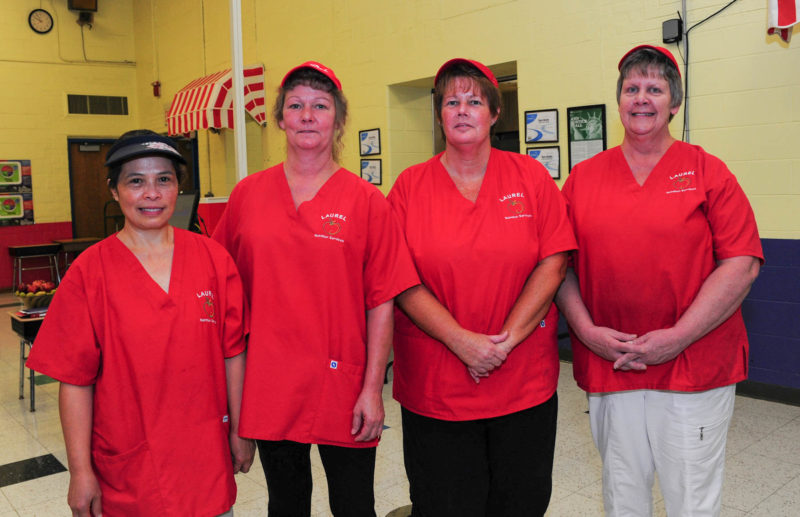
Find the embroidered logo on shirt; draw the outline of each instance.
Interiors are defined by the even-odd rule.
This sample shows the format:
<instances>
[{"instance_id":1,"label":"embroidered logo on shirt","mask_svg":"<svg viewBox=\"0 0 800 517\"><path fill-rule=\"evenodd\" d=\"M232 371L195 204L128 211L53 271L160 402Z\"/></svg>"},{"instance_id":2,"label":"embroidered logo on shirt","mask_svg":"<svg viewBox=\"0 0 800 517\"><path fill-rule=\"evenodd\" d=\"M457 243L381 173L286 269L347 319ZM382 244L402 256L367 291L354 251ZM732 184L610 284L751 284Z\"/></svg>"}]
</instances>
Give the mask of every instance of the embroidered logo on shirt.
<instances>
[{"instance_id":1,"label":"embroidered logo on shirt","mask_svg":"<svg viewBox=\"0 0 800 517\"><path fill-rule=\"evenodd\" d=\"M669 183L670 185L666 193L669 194L678 193L696 190L695 183L695 171L683 171L669 176Z\"/></svg>"},{"instance_id":2,"label":"embroidered logo on shirt","mask_svg":"<svg viewBox=\"0 0 800 517\"><path fill-rule=\"evenodd\" d=\"M214 292L210 290L203 290L196 293L196 296L200 304L201 314L200 322L216 324L214 317L215 315Z\"/></svg>"},{"instance_id":3,"label":"embroidered logo on shirt","mask_svg":"<svg viewBox=\"0 0 800 517\"><path fill-rule=\"evenodd\" d=\"M314 237L328 239L344 243L344 240L337 236L342 232L347 221L347 216L339 213L328 213L321 216L321 233L314 234Z\"/></svg>"},{"instance_id":4,"label":"embroidered logo on shirt","mask_svg":"<svg viewBox=\"0 0 800 517\"><path fill-rule=\"evenodd\" d=\"M527 213L527 207L525 203L525 197L523 192L513 192L500 197L499 201L505 208L507 215L503 218L507 220L529 217L533 217L532 214Z\"/></svg>"},{"instance_id":5,"label":"embroidered logo on shirt","mask_svg":"<svg viewBox=\"0 0 800 517\"><path fill-rule=\"evenodd\" d=\"M329 235L336 235L341 230L341 226L335 219L331 218L326 220L323 224L323 228L325 232Z\"/></svg>"}]
</instances>

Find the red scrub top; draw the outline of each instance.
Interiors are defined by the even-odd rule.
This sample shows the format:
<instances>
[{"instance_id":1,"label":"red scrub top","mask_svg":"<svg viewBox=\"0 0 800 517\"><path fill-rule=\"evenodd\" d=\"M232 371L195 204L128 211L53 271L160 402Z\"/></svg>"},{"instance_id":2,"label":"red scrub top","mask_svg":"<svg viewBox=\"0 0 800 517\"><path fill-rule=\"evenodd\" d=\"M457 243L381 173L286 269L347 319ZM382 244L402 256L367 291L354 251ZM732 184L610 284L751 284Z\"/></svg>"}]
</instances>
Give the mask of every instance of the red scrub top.
<instances>
[{"instance_id":1,"label":"red scrub top","mask_svg":"<svg viewBox=\"0 0 800 517\"><path fill-rule=\"evenodd\" d=\"M75 260L59 287L37 337L27 363L30 368L69 384L95 387L91 445L92 463L102 491L103 514L110 516L214 516L226 512L234 504L236 493L229 442L225 359L244 352L243 293L240 279L231 257L215 241L174 228L174 253L168 294L149 275L135 256L115 235L90 247Z\"/></svg>"},{"instance_id":2,"label":"red scrub top","mask_svg":"<svg viewBox=\"0 0 800 517\"><path fill-rule=\"evenodd\" d=\"M408 244L423 283L465 329L490 335L498 334L535 266L545 257L575 248L575 242L558 189L544 167L530 157L492 149L485 176L475 204L463 197L442 165L440 155L406 170L399 176L388 197L404 228ZM445 420L466 420L494 417L530 408L548 400L555 392L559 368L557 346L557 311L553 305L538 328L512 351L503 365L477 384L470 378L466 366L444 345L424 333L402 311L396 311L394 379L394 396L405 408L422 415Z\"/></svg>"},{"instance_id":3,"label":"red scrub top","mask_svg":"<svg viewBox=\"0 0 800 517\"><path fill-rule=\"evenodd\" d=\"M701 148L677 141L666 152L642 186L636 182L620 147L615 147L575 166L563 188L569 214L578 239L579 249L573 257L582 297L595 324L638 335L673 326L694 300L704 281L715 268L717 260L740 256L752 256L764 260L753 212L744 193L724 163ZM659 365L649 365L645 372L614 371L610 362L594 354L573 335L574 375L580 387L589 392L608 392L636 389L657 389L683 391L701 391L735 383L747 378L748 343L740 308L718 327L687 348L673 360Z\"/></svg>"},{"instance_id":4,"label":"red scrub top","mask_svg":"<svg viewBox=\"0 0 800 517\"><path fill-rule=\"evenodd\" d=\"M356 442L350 433L355 402L362 389L367 358L366 312L419 282L400 231L386 199L378 189L343 168L334 173L312 199L295 208L282 164L244 178L235 188L213 236L229 250L241 272L252 316L239 433L250 438L373 448L378 442Z\"/></svg>"}]
</instances>

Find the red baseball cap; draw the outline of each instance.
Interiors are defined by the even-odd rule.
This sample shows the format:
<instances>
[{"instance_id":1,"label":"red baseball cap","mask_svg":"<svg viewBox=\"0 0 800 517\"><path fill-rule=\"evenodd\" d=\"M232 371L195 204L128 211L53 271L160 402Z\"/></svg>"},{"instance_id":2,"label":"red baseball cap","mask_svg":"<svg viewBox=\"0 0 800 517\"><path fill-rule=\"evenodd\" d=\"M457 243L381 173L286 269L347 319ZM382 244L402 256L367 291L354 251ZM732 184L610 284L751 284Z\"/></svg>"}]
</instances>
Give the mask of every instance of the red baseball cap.
<instances>
[{"instance_id":1,"label":"red baseball cap","mask_svg":"<svg viewBox=\"0 0 800 517\"><path fill-rule=\"evenodd\" d=\"M679 76L681 76L680 68L676 59L670 51L663 47L656 46L644 44L635 47L628 51L620 60L618 64L618 70L621 70L622 65L625 60L633 53L641 49L647 48L655 51L660 53L669 59L674 65L678 72Z\"/></svg>"},{"instance_id":2,"label":"red baseball cap","mask_svg":"<svg viewBox=\"0 0 800 517\"><path fill-rule=\"evenodd\" d=\"M454 58L444 63L437 72L434 81L434 85L437 83L440 76L444 70L454 65L463 63L471 65L478 69L495 87L499 87L498 82L491 70L480 62L463 58Z\"/></svg>"},{"instance_id":3,"label":"red baseball cap","mask_svg":"<svg viewBox=\"0 0 800 517\"><path fill-rule=\"evenodd\" d=\"M281 87L283 87L290 75L291 75L296 71L303 68L310 68L322 74L332 81L338 90L342 91L342 84L331 69L316 61L308 61L293 68L286 74L281 82Z\"/></svg>"}]
</instances>

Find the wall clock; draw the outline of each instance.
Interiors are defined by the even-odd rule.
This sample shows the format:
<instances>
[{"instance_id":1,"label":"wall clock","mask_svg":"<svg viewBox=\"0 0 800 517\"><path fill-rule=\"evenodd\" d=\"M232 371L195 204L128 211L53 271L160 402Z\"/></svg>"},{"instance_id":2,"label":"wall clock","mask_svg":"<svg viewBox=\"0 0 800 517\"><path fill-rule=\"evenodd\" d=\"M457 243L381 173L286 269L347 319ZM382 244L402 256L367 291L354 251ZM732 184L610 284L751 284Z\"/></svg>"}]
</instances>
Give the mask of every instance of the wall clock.
<instances>
[{"instance_id":1,"label":"wall clock","mask_svg":"<svg viewBox=\"0 0 800 517\"><path fill-rule=\"evenodd\" d=\"M39 34L47 34L53 27L53 19L50 13L43 9L35 9L30 12L28 20L30 26L33 31Z\"/></svg>"}]
</instances>

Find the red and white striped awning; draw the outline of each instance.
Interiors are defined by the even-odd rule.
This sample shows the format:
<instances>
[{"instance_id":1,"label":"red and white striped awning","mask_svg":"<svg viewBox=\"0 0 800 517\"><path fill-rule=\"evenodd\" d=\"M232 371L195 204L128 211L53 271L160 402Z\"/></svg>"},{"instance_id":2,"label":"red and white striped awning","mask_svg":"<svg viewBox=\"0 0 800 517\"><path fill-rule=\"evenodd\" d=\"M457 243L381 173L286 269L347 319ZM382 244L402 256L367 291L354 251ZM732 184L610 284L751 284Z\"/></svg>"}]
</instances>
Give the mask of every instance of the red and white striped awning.
<instances>
[{"instance_id":1,"label":"red and white striped awning","mask_svg":"<svg viewBox=\"0 0 800 517\"><path fill-rule=\"evenodd\" d=\"M173 135L187 133L198 129L217 128L233 128L233 117L232 73L229 69L194 80L176 93L167 115L168 134ZM243 69L244 83L244 99L246 111L261 125L265 124L266 116L264 101L264 65L254 65Z\"/></svg>"},{"instance_id":2,"label":"red and white striped awning","mask_svg":"<svg viewBox=\"0 0 800 517\"><path fill-rule=\"evenodd\" d=\"M793 26L800 23L800 0L767 0L768 14L768 34L777 34L787 43L790 41L793 30Z\"/></svg>"}]
</instances>

